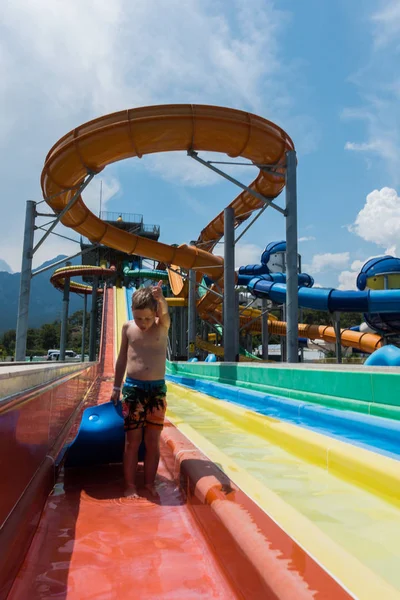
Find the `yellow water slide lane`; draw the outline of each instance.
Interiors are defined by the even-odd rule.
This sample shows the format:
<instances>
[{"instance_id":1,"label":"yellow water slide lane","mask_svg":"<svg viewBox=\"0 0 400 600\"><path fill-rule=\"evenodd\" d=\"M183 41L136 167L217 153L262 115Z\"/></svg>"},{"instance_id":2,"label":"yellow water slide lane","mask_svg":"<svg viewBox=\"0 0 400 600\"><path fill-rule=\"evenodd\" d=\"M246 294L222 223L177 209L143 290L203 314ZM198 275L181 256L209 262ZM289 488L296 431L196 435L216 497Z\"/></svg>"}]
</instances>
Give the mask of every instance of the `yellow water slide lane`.
<instances>
[{"instance_id":1,"label":"yellow water slide lane","mask_svg":"<svg viewBox=\"0 0 400 600\"><path fill-rule=\"evenodd\" d=\"M400 598L400 506L400 471L398 462L302 428L260 415L246 409L173 384L168 384L168 415L174 424L184 433L224 471L356 598L367 600Z\"/></svg>"},{"instance_id":2,"label":"yellow water slide lane","mask_svg":"<svg viewBox=\"0 0 400 600\"><path fill-rule=\"evenodd\" d=\"M123 324L127 321L128 317L127 307L126 296L125 288L114 287L114 291L115 320L115 359L117 359L121 342L121 333Z\"/></svg>"}]
</instances>

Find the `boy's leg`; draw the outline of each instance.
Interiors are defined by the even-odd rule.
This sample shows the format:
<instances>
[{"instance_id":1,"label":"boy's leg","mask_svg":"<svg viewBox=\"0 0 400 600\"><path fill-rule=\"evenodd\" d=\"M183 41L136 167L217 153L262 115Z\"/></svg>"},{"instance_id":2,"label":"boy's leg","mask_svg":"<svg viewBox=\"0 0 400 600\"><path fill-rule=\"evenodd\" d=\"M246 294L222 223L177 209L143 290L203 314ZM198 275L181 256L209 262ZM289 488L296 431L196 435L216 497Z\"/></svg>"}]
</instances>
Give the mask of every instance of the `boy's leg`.
<instances>
[{"instance_id":1,"label":"boy's leg","mask_svg":"<svg viewBox=\"0 0 400 600\"><path fill-rule=\"evenodd\" d=\"M125 496L128 497L138 498L139 497L137 493L135 479L137 467L139 446L142 440L143 430L142 428L126 431L125 444L125 449L123 462L125 485Z\"/></svg>"},{"instance_id":2,"label":"boy's leg","mask_svg":"<svg viewBox=\"0 0 400 600\"><path fill-rule=\"evenodd\" d=\"M152 495L156 495L154 488L154 483L159 463L160 455L160 438L162 430L162 426L147 423L145 430L144 439L146 450L144 465L144 480L146 489L148 489Z\"/></svg>"}]
</instances>

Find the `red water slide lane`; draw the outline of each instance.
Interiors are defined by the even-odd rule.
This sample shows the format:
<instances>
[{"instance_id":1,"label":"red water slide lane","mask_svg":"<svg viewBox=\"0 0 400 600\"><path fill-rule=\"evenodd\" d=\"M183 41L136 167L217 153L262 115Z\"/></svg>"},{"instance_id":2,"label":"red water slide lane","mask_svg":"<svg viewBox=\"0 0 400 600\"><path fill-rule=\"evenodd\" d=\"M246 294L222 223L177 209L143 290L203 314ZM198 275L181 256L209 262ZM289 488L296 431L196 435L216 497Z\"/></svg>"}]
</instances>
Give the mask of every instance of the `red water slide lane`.
<instances>
[{"instance_id":1,"label":"red water slide lane","mask_svg":"<svg viewBox=\"0 0 400 600\"><path fill-rule=\"evenodd\" d=\"M68 471L64 480L60 479L46 505L38 531L8 600L42 599L79 600L86 598L120 599L127 598L163 600L169 598L187 600L195 599L302 600L349 600L350 596L306 553L171 424L167 422L162 438L162 455L158 477L158 497L155 501L143 496L135 502L121 498L121 470L117 464L88 471Z\"/></svg>"}]
</instances>

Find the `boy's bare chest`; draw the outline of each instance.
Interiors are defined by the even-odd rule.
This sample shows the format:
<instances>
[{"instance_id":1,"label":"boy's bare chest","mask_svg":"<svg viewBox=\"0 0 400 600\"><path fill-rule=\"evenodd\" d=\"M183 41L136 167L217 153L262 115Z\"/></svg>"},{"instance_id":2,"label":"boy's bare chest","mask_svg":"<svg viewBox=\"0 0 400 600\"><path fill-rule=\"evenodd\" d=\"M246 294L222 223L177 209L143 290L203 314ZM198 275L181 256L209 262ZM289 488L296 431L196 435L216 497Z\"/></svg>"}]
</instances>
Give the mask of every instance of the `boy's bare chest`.
<instances>
[{"instance_id":1,"label":"boy's bare chest","mask_svg":"<svg viewBox=\"0 0 400 600\"><path fill-rule=\"evenodd\" d=\"M133 331L128 334L128 338L130 347L135 351L153 351L155 352L164 350L166 343L166 336L163 336L161 332L157 330L149 332L143 333L139 331Z\"/></svg>"}]
</instances>

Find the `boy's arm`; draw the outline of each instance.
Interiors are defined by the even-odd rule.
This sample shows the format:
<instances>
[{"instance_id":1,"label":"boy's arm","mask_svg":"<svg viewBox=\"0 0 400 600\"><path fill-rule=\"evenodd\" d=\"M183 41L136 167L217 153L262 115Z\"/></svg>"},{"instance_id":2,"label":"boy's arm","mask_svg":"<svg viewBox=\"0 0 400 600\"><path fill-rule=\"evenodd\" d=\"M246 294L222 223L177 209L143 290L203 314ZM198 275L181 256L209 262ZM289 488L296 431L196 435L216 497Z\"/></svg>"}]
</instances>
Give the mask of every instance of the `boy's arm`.
<instances>
[{"instance_id":1,"label":"boy's arm","mask_svg":"<svg viewBox=\"0 0 400 600\"><path fill-rule=\"evenodd\" d=\"M122 381L124 377L127 363L128 341L127 330L130 323L125 323L122 328L121 339L121 343L119 352L115 367L114 385L113 390L111 397L111 400L115 403L119 400Z\"/></svg>"},{"instance_id":2,"label":"boy's arm","mask_svg":"<svg viewBox=\"0 0 400 600\"><path fill-rule=\"evenodd\" d=\"M168 305L164 296L162 292L162 281L159 281L157 286L153 288L153 296L157 302L157 315L160 325L168 330L171 322L170 318Z\"/></svg>"}]
</instances>

